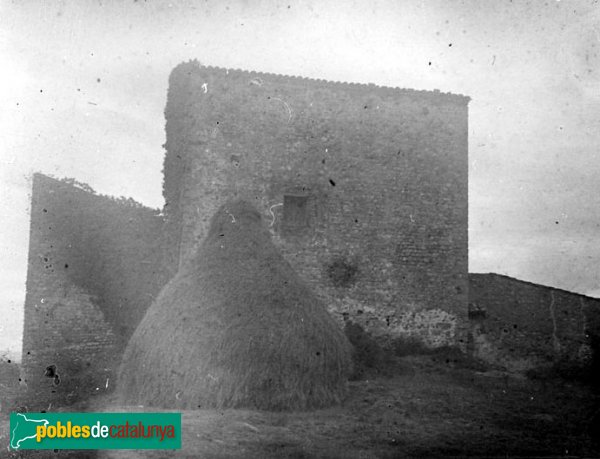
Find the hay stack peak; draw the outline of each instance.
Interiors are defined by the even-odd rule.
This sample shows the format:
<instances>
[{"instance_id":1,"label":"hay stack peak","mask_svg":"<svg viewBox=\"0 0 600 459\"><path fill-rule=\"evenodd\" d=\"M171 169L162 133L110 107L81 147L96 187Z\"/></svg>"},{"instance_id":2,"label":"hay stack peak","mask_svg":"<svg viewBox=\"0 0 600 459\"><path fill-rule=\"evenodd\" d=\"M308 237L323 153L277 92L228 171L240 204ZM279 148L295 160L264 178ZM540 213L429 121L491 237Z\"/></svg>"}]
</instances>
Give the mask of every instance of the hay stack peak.
<instances>
[{"instance_id":1,"label":"hay stack peak","mask_svg":"<svg viewBox=\"0 0 600 459\"><path fill-rule=\"evenodd\" d=\"M351 367L350 346L346 338L319 300L298 277L273 244L258 212L245 201L235 201L222 206L212 219L208 234L195 256L167 285L147 312L127 346L119 372L119 389L122 403L184 408L241 407L276 410L317 408L337 403L345 392L346 382Z\"/></svg>"}]
</instances>

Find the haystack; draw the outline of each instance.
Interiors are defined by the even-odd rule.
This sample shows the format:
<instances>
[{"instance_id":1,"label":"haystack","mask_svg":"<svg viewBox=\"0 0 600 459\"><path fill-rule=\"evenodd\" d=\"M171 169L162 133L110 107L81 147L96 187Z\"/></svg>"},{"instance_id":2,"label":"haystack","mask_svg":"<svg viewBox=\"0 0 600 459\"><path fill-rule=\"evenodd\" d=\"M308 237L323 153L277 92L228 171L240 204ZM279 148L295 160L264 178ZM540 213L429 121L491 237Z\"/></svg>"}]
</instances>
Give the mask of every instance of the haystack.
<instances>
[{"instance_id":1,"label":"haystack","mask_svg":"<svg viewBox=\"0 0 600 459\"><path fill-rule=\"evenodd\" d=\"M258 212L246 202L237 201L223 206L212 219L209 232L192 261L185 265L159 295L144 317L127 346L119 372L118 384L122 403L192 409L212 407L220 408L237 407L277 410L317 408L337 403L343 395L351 368L351 347L345 336L313 293L298 277L273 244Z\"/></svg>"}]
</instances>

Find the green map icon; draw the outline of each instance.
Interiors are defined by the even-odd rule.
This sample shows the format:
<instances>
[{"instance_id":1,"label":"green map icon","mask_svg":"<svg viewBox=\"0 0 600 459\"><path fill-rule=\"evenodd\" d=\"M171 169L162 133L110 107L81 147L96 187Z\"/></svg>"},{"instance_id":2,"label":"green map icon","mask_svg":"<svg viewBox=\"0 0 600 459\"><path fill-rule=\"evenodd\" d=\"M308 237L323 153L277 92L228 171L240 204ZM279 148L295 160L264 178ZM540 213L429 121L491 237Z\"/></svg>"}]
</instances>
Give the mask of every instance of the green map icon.
<instances>
[{"instance_id":1,"label":"green map icon","mask_svg":"<svg viewBox=\"0 0 600 459\"><path fill-rule=\"evenodd\" d=\"M26 413L11 413L10 426L11 430L10 435L10 447L15 450L28 445L32 442L35 442L36 432L37 427L41 425L47 426L49 422L47 419L34 419L40 416L29 418Z\"/></svg>"}]
</instances>

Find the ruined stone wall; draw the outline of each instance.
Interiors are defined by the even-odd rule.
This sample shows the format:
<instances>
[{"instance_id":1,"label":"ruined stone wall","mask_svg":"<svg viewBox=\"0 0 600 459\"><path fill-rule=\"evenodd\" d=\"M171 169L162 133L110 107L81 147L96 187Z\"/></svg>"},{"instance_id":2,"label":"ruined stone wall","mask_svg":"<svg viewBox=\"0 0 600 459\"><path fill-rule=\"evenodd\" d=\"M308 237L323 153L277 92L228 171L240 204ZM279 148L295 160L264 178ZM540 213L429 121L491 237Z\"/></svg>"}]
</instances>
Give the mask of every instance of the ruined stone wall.
<instances>
[{"instance_id":1,"label":"ruined stone wall","mask_svg":"<svg viewBox=\"0 0 600 459\"><path fill-rule=\"evenodd\" d=\"M523 370L552 363L562 359L571 361L584 363L592 357L592 352L590 336L600 334L600 300L571 292L531 283L496 274L469 274L470 284L469 304L471 328L470 350L474 355L487 361L505 366L513 370Z\"/></svg>"},{"instance_id":2,"label":"ruined stone wall","mask_svg":"<svg viewBox=\"0 0 600 459\"><path fill-rule=\"evenodd\" d=\"M183 264L204 236L209 218L228 198L241 197L253 203L262 214L288 261L325 301L335 318L356 321L378 337L416 335L432 346L454 344L460 320L466 317L467 289L467 97L363 85L335 83L281 76L203 67L190 63L178 66L171 75L166 115L167 127L164 192L171 244Z\"/></svg>"},{"instance_id":3,"label":"ruined stone wall","mask_svg":"<svg viewBox=\"0 0 600 459\"><path fill-rule=\"evenodd\" d=\"M51 402L54 406L78 400L90 394L112 389L114 368L119 364L121 349L157 293L168 280L174 267L169 265L163 245L163 220L157 211L146 208L130 200L110 198L96 195L71 183L36 174L33 181L29 254L23 340L23 366L30 402L45 410ZM55 380L51 374L45 376L46 368L55 365L60 380Z\"/></svg>"}]
</instances>

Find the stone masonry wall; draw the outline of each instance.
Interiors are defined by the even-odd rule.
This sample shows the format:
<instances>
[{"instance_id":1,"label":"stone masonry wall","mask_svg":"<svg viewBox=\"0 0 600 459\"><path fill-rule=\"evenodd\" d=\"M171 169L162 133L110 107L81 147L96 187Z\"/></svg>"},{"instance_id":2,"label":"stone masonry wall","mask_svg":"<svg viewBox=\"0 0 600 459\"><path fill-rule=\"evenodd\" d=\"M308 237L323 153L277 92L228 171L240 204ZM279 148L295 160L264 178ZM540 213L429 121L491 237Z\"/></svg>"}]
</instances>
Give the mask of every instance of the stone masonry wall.
<instances>
[{"instance_id":1,"label":"stone masonry wall","mask_svg":"<svg viewBox=\"0 0 600 459\"><path fill-rule=\"evenodd\" d=\"M33 181L29 254L23 342L23 365L30 403L35 403L41 409L74 401L93 393L112 389L114 368L119 364L121 350L155 296L170 277L174 267L169 265L162 237L164 221L157 211L146 208L132 201L99 196L75 184L36 174ZM56 367L60 384L45 370L52 365Z\"/></svg>"},{"instance_id":2,"label":"stone masonry wall","mask_svg":"<svg viewBox=\"0 0 600 459\"><path fill-rule=\"evenodd\" d=\"M466 318L467 292L467 98L436 92L413 91L202 67L193 62L178 66L171 75L166 115L167 134L164 189L169 239L183 264L205 234L208 220L222 203L235 196L252 202L266 219L275 240L299 275L325 300L334 317L360 323L374 335L384 337L417 336L430 345L456 344L460 323Z\"/></svg>"},{"instance_id":3,"label":"stone masonry wall","mask_svg":"<svg viewBox=\"0 0 600 459\"><path fill-rule=\"evenodd\" d=\"M499 364L517 371L550 364L562 359L584 363L592 358L591 336L600 336L600 300L570 292L495 274L470 274L470 294L469 301L471 332L470 350L474 355L491 363Z\"/></svg>"}]
</instances>

